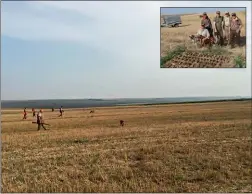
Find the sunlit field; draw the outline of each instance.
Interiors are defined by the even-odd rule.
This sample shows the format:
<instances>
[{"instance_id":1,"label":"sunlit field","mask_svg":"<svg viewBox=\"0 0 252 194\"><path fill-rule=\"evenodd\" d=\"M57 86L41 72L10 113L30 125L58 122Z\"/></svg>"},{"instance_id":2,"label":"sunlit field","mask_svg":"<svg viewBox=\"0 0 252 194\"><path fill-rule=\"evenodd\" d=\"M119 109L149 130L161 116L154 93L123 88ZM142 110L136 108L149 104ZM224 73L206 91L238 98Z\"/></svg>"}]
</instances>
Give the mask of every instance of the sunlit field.
<instances>
[{"instance_id":1,"label":"sunlit field","mask_svg":"<svg viewBox=\"0 0 252 194\"><path fill-rule=\"evenodd\" d=\"M27 121L22 120L23 110L2 110L2 192L135 192L252 192L251 183L251 101L244 101L240 102L227 102L140 106L104 108L96 108L94 113L90 113L90 109L66 109L63 119L58 117L58 111L44 110L45 122L51 125L48 130L37 131L37 124L31 124L34 120L30 109ZM121 127L118 123L121 119L125 121L125 126Z\"/></svg>"}]
</instances>

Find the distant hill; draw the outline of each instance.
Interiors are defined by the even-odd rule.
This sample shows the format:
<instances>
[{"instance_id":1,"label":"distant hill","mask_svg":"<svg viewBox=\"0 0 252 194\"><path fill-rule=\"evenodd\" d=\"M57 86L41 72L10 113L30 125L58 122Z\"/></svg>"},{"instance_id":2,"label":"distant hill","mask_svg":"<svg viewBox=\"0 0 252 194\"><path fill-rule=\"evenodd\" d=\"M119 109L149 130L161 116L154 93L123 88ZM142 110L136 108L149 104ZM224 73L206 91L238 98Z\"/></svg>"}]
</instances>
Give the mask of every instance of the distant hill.
<instances>
[{"instance_id":1,"label":"distant hill","mask_svg":"<svg viewBox=\"0 0 252 194\"><path fill-rule=\"evenodd\" d=\"M146 98L112 99L78 99L74 100L74 99L51 100L38 100L16 101L4 101L4 99L1 103L2 108L42 108L46 109L47 108L59 108L61 105L65 108L78 108L101 107L119 106L126 105L135 105L166 104L174 103L207 102L212 101L235 100L239 100L250 99L252 98L234 97L181 97L179 98Z\"/></svg>"}]
</instances>

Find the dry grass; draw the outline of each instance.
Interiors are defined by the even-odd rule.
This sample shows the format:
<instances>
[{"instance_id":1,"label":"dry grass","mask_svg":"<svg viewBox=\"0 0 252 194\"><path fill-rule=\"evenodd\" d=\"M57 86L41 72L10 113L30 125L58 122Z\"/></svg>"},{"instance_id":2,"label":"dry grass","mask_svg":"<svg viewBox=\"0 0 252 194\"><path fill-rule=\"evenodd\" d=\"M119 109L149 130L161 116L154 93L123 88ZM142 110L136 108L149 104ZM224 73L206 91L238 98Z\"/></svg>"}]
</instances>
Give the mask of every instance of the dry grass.
<instances>
[{"instance_id":1,"label":"dry grass","mask_svg":"<svg viewBox=\"0 0 252 194\"><path fill-rule=\"evenodd\" d=\"M193 42L189 39L189 35L196 34L196 33L200 26L200 21L199 14L194 14L190 15L185 15L181 16L182 23L181 27L176 28L172 28L162 27L161 30L161 57L167 56L166 55L166 53L172 50L178 46L185 46L187 49L192 50L202 50L192 43ZM237 47L233 49L229 49L228 47L223 47L230 53L228 54L232 57L239 56L239 55L244 58L246 58L246 46L242 46L241 48ZM245 12L237 12L237 15L241 20L243 24L243 27L241 31L241 37L246 36L246 16ZM212 22L215 15L213 12L212 14L208 14Z\"/></svg>"},{"instance_id":2,"label":"dry grass","mask_svg":"<svg viewBox=\"0 0 252 194\"><path fill-rule=\"evenodd\" d=\"M22 121L22 110L2 110L2 192L248 192L252 192L251 183L251 155L250 151L251 139L251 101L231 102L196 104L167 105L111 108L97 108L93 117L90 117L89 110L66 110L64 119L57 117L59 113L47 110L44 114L47 122L53 126L47 131L36 131L36 125L31 124L31 112L27 121ZM124 128L119 127L119 119L124 119L126 124Z\"/></svg>"}]
</instances>

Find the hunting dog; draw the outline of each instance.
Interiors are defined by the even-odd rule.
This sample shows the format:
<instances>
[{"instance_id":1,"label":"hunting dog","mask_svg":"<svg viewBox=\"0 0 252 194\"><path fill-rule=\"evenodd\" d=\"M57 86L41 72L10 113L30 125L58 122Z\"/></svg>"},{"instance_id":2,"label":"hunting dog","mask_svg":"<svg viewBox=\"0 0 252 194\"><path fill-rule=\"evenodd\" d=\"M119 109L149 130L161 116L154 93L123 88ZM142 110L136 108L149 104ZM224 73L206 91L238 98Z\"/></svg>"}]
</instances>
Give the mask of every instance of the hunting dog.
<instances>
[{"instance_id":1,"label":"hunting dog","mask_svg":"<svg viewBox=\"0 0 252 194\"><path fill-rule=\"evenodd\" d=\"M217 43L218 42L218 38L215 34L214 36L209 38L204 41L203 42L204 37L202 35L196 36L198 35L190 35L189 37L192 41L194 44L200 43L202 47L209 45L207 46L212 46L212 45Z\"/></svg>"},{"instance_id":2,"label":"hunting dog","mask_svg":"<svg viewBox=\"0 0 252 194\"><path fill-rule=\"evenodd\" d=\"M120 120L120 126L124 127L122 126L124 126L124 121L122 120Z\"/></svg>"}]
</instances>

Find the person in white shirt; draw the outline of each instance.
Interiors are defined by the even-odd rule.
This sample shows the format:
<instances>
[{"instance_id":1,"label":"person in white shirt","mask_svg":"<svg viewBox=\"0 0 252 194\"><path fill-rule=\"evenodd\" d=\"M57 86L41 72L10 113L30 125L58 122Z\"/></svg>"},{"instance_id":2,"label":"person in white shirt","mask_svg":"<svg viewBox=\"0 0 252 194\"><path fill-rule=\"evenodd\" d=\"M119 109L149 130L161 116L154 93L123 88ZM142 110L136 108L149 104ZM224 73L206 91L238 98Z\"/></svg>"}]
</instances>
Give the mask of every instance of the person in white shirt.
<instances>
[{"instance_id":1,"label":"person in white shirt","mask_svg":"<svg viewBox=\"0 0 252 194\"><path fill-rule=\"evenodd\" d=\"M208 40L210 38L210 34L208 30L206 29L204 24L202 24L200 29L198 31L196 35L196 36L200 38L201 45L204 45L207 39Z\"/></svg>"},{"instance_id":2,"label":"person in white shirt","mask_svg":"<svg viewBox=\"0 0 252 194\"><path fill-rule=\"evenodd\" d=\"M38 130L40 130L41 125L44 129L45 131L46 129L44 126L44 125L43 121L44 123L42 113L44 111L40 110L37 115L37 118Z\"/></svg>"},{"instance_id":3,"label":"person in white shirt","mask_svg":"<svg viewBox=\"0 0 252 194\"><path fill-rule=\"evenodd\" d=\"M230 22L231 18L229 12L225 12L224 21L224 27L223 25L224 31L224 37L227 41L229 46L230 42Z\"/></svg>"}]
</instances>

